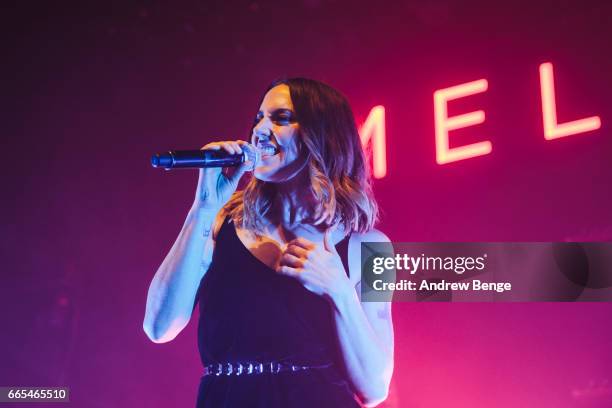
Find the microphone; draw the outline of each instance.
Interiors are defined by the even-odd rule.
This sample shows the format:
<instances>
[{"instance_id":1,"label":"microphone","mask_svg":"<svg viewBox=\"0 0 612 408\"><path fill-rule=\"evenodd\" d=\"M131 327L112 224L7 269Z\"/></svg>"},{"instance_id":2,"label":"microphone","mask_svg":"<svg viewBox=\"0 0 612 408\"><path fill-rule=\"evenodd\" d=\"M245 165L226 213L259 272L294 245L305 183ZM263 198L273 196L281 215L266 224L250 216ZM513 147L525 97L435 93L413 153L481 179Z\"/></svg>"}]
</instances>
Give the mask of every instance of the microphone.
<instances>
[{"instance_id":1,"label":"microphone","mask_svg":"<svg viewBox=\"0 0 612 408\"><path fill-rule=\"evenodd\" d=\"M243 152L242 154L232 154L222 149L218 150L183 150L169 151L165 153L160 153L154 154L151 158L151 163L153 167L169 170L175 168L195 168L218 167L237 167L247 161L251 161L255 165L260 158L260 150L250 144L248 145L241 145Z\"/></svg>"}]
</instances>

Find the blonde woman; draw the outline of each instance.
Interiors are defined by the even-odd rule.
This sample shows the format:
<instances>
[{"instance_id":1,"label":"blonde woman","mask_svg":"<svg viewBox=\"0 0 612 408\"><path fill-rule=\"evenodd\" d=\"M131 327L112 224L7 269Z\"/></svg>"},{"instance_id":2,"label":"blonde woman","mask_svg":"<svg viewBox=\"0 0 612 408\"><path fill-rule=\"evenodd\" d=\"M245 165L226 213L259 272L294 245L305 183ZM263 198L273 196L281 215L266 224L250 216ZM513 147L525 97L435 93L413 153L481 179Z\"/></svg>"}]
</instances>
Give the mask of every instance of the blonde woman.
<instances>
[{"instance_id":1,"label":"blonde woman","mask_svg":"<svg viewBox=\"0 0 612 408\"><path fill-rule=\"evenodd\" d=\"M390 303L360 303L360 242L388 242L388 238L374 227L379 212L371 190L369 174L352 112L346 98L331 86L301 77L273 82L266 91L255 119L250 142L260 150L262 159L255 163L246 162L232 174L213 168L201 169L195 199L176 241L152 280L148 294L144 325L145 332L155 342L169 342L186 326L198 302L199 309L198 343L204 370L199 387L197 407L335 407L375 406L386 398L393 369L393 331ZM247 141L212 142L201 148L240 153ZM239 179L252 170L252 177L243 190L236 191Z\"/></svg>"}]
</instances>

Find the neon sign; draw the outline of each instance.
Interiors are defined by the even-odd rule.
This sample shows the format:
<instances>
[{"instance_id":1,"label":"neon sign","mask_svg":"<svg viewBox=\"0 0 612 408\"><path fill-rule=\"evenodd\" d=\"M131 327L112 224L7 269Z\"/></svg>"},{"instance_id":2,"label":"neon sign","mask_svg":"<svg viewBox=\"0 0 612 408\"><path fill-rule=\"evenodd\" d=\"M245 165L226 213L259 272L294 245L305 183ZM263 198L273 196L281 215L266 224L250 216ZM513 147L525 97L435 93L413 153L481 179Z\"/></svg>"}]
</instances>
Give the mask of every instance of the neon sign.
<instances>
[{"instance_id":1,"label":"neon sign","mask_svg":"<svg viewBox=\"0 0 612 408\"><path fill-rule=\"evenodd\" d=\"M449 101L478 93L485 92L489 86L486 78L475 81L435 91L434 94L434 119L436 151L436 160L439 165L487 154L492 151L492 143L489 141L484 141L455 148L449 148L449 132L455 130L483 123L485 120L485 114L483 110L476 111L448 118L447 107Z\"/></svg>"},{"instance_id":2,"label":"neon sign","mask_svg":"<svg viewBox=\"0 0 612 408\"><path fill-rule=\"evenodd\" d=\"M601 127L601 121L598 116L594 116L561 124L557 122L555 93L553 71L553 67L551 63L544 63L539 66L542 105L543 119L544 136L546 140L552 140L558 138L586 132L596 130Z\"/></svg>"},{"instance_id":3,"label":"neon sign","mask_svg":"<svg viewBox=\"0 0 612 408\"><path fill-rule=\"evenodd\" d=\"M385 111L383 106L379 105L372 108L365 122L362 126L359 131L361 142L364 147L369 143L371 143L373 160L373 174L375 178L383 178L386 174L386 144L385 121Z\"/></svg>"},{"instance_id":4,"label":"neon sign","mask_svg":"<svg viewBox=\"0 0 612 408\"><path fill-rule=\"evenodd\" d=\"M485 112L480 110L449 117L447 106L450 101L487 91L488 83L485 78L457 85L447 88L436 90L433 95L436 162L441 165L488 154L492 152L492 143L486 140L458 147L449 148L450 131L485 123ZM545 140L551 140L596 130L601 127L601 120L598 115L563 123L558 123L557 116L553 70L553 63L547 62L539 66L543 127L543 132ZM385 113L383 105L372 108L366 120L359 131L362 144L365 148L370 143L372 147L373 165L373 173L375 178L385 177L387 167L386 156Z\"/></svg>"}]
</instances>

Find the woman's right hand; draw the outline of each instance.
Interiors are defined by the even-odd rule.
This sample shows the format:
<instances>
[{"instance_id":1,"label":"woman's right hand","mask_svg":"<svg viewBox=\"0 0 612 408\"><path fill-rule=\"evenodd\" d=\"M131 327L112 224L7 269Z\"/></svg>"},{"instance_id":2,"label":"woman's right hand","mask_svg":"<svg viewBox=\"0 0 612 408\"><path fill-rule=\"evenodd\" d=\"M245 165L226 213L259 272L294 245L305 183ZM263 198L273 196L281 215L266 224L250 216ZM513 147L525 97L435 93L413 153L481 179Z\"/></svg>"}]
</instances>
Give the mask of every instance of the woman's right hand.
<instances>
[{"instance_id":1,"label":"woman's right hand","mask_svg":"<svg viewBox=\"0 0 612 408\"><path fill-rule=\"evenodd\" d=\"M229 200L232 194L236 191L240 177L255 164L250 161L244 161L231 175L227 176L222 170L222 168L214 167L203 168L199 169L199 176L194 205L195 209L196 208L217 213ZM219 150L223 149L231 154L239 154L243 153L242 146L249 144L245 141L241 140L235 141L227 141L213 142L204 146L199 150Z\"/></svg>"}]
</instances>

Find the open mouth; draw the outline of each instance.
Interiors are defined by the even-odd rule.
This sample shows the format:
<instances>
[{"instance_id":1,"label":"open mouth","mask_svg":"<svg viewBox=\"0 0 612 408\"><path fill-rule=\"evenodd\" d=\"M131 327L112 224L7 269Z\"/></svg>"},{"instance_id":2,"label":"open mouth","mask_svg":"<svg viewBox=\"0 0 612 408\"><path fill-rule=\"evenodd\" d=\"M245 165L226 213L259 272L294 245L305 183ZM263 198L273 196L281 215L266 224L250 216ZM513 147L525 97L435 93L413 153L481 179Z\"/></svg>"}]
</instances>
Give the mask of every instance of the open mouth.
<instances>
[{"instance_id":1,"label":"open mouth","mask_svg":"<svg viewBox=\"0 0 612 408\"><path fill-rule=\"evenodd\" d=\"M273 156L279 153L279 149L275 146L271 144L260 144L257 146L261 153L262 157L266 157Z\"/></svg>"}]
</instances>

